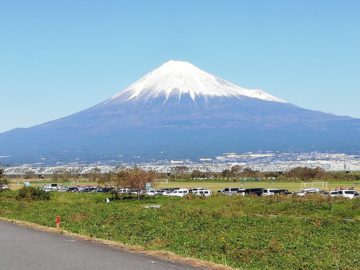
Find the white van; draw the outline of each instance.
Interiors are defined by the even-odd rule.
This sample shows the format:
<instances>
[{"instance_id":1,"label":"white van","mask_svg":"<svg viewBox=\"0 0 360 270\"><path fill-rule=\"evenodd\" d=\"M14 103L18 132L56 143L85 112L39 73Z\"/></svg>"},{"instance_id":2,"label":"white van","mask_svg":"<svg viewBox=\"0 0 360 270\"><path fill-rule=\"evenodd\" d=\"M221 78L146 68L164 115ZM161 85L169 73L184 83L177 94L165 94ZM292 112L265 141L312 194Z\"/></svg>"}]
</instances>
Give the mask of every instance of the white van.
<instances>
[{"instance_id":1,"label":"white van","mask_svg":"<svg viewBox=\"0 0 360 270\"><path fill-rule=\"evenodd\" d=\"M189 190L184 188L179 188L181 189L177 189L170 193L166 194L163 195L168 196L170 196L183 197L187 195L188 193L189 195Z\"/></svg>"},{"instance_id":2,"label":"white van","mask_svg":"<svg viewBox=\"0 0 360 270\"><path fill-rule=\"evenodd\" d=\"M218 191L218 193L219 193L230 196L235 195L236 195L238 194L238 190L241 188L225 188L223 189Z\"/></svg>"}]
</instances>

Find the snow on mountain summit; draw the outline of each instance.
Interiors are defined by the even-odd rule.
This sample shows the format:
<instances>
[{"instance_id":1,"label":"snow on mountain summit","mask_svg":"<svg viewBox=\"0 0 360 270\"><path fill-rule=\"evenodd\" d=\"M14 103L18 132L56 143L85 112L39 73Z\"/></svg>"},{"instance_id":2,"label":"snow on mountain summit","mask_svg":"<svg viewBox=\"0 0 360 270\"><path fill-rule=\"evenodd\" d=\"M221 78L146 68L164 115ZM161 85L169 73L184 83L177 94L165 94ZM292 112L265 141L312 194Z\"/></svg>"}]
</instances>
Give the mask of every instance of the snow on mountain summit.
<instances>
[{"instance_id":1,"label":"snow on mountain summit","mask_svg":"<svg viewBox=\"0 0 360 270\"><path fill-rule=\"evenodd\" d=\"M253 90L243 88L208 73L187 62L170 60L162 65L114 96L111 100L118 100L123 102L154 98L163 97L165 102L171 96L177 96L179 100L185 95L189 95L195 103L197 97L228 97L239 98L246 97L259 99L267 101L286 103L284 101L265 92L259 89Z\"/></svg>"}]
</instances>

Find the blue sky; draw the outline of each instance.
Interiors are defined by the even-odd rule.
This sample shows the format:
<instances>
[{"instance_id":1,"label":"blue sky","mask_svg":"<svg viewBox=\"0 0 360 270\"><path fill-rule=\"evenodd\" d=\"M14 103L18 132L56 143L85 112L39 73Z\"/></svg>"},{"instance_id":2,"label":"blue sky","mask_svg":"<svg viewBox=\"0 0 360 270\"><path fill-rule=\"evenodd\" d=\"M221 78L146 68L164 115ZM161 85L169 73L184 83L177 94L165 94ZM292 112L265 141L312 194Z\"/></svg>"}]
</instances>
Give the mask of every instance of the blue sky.
<instances>
[{"instance_id":1,"label":"blue sky","mask_svg":"<svg viewBox=\"0 0 360 270\"><path fill-rule=\"evenodd\" d=\"M159 1L135 1L27 1L5 0L0 2L0 92L1 96L0 117L0 131L21 127L27 127L74 113L107 99L143 75L170 59L188 61L207 71L244 87L261 89L303 107L344 115L349 115L360 118L360 1L340 0L297 1L263 0L235 1L225 0Z\"/></svg>"}]
</instances>

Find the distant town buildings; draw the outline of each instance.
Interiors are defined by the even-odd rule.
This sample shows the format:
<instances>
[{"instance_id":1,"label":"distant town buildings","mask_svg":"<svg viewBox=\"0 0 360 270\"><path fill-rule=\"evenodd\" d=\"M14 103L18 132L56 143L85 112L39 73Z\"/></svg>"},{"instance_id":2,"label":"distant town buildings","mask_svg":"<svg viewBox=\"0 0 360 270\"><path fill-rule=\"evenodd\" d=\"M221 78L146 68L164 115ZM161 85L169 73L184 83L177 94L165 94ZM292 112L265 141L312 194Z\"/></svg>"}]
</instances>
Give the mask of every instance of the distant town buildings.
<instances>
[{"instance_id":1,"label":"distant town buildings","mask_svg":"<svg viewBox=\"0 0 360 270\"><path fill-rule=\"evenodd\" d=\"M85 175L91 173L107 173L116 171L120 168L124 168L136 166L146 170L153 170L162 173L169 173L178 167L185 167L189 173L195 170L202 172L221 172L227 169L230 169L237 164L243 168L250 168L253 170L271 172L283 172L288 171L296 167L305 167L314 168L319 167L327 171L360 171L360 156L337 153L321 153L317 152L305 153L277 153L267 152L265 153L245 153L241 154L233 153L228 153L212 158L202 158L197 161L192 161L187 159L181 160L160 161L138 164L131 164L123 163L116 165L93 164L89 165L79 164L66 164L55 166L42 166L26 165L14 167L5 167L5 175L25 175L30 174L42 176L67 173L72 174Z\"/></svg>"}]
</instances>

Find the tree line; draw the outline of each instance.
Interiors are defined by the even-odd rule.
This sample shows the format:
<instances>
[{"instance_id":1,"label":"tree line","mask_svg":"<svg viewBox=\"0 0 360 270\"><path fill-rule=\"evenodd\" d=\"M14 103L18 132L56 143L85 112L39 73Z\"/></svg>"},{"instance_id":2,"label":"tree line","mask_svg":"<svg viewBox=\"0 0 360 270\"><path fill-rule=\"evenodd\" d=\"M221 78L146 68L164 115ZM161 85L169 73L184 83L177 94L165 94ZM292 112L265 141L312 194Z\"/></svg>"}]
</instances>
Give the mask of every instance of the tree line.
<instances>
[{"instance_id":1,"label":"tree line","mask_svg":"<svg viewBox=\"0 0 360 270\"><path fill-rule=\"evenodd\" d=\"M169 173L157 173L154 171L146 171L138 167L132 168L119 168L116 172L102 173L100 169L96 168L83 175L67 171L57 171L52 175L49 176L52 181L59 182L76 181L80 179L85 179L91 182L96 182L107 185L115 185L132 188L137 188L145 183L151 183L158 179L167 179L170 181L191 181L204 180L225 181L255 180L282 181L292 181L329 180L360 180L360 172L328 172L320 168L297 167L285 172L263 172L236 165L228 169L226 169L221 172L217 172L194 170L190 171L189 167L183 166L179 166L173 167ZM9 181L5 179L3 170L0 170L0 184L5 185ZM25 175L23 179L38 178L41 176L35 175Z\"/></svg>"}]
</instances>

